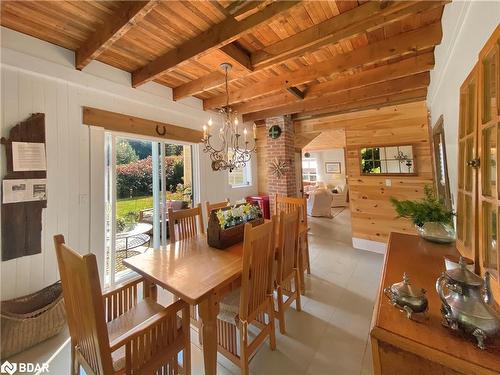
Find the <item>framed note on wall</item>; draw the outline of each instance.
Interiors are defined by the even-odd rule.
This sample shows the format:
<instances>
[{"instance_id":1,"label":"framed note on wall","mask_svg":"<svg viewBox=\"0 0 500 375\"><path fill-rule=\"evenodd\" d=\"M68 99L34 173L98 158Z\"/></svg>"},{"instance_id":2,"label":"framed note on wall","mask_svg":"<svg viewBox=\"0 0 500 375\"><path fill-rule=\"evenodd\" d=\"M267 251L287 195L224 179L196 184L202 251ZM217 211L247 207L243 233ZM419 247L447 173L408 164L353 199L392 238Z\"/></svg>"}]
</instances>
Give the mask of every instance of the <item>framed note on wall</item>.
<instances>
[{"instance_id":1,"label":"framed note on wall","mask_svg":"<svg viewBox=\"0 0 500 375\"><path fill-rule=\"evenodd\" d=\"M341 172L341 163L339 162L325 162L325 172L328 174L340 174Z\"/></svg>"}]
</instances>

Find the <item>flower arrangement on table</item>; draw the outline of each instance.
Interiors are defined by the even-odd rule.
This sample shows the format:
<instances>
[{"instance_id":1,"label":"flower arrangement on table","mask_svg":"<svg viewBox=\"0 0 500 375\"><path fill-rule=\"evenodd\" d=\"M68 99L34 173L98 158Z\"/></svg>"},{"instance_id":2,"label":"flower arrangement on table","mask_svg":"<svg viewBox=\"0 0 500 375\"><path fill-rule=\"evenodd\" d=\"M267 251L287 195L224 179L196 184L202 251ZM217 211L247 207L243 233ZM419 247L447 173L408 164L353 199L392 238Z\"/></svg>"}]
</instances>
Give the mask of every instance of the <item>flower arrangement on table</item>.
<instances>
[{"instance_id":1,"label":"flower arrangement on table","mask_svg":"<svg viewBox=\"0 0 500 375\"><path fill-rule=\"evenodd\" d=\"M225 207L218 210L213 210L209 216L207 232L207 241L209 246L220 249L224 249L230 246L243 241L245 224L249 223L253 226L262 224L264 220L262 212L259 206L255 204L246 203L242 203L229 207Z\"/></svg>"},{"instance_id":2,"label":"flower arrangement on table","mask_svg":"<svg viewBox=\"0 0 500 375\"><path fill-rule=\"evenodd\" d=\"M262 213L259 207L255 205L248 203L244 203L246 204L237 205L225 210L219 209L216 213L217 218L219 222L221 229L227 229L246 222L262 217Z\"/></svg>"}]
</instances>

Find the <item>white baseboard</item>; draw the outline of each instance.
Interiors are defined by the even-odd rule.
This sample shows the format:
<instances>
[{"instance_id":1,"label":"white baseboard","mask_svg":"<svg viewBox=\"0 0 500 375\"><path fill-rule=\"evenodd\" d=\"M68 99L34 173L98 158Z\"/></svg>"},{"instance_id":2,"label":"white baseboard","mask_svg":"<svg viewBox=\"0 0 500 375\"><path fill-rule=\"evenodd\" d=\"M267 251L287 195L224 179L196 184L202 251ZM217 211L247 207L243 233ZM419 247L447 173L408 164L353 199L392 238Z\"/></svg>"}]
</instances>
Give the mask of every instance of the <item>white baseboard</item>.
<instances>
[{"instance_id":1,"label":"white baseboard","mask_svg":"<svg viewBox=\"0 0 500 375\"><path fill-rule=\"evenodd\" d=\"M352 240L353 247L357 249L364 250L377 253L384 254L386 253L387 245L386 243L368 240L360 238L353 237Z\"/></svg>"}]
</instances>

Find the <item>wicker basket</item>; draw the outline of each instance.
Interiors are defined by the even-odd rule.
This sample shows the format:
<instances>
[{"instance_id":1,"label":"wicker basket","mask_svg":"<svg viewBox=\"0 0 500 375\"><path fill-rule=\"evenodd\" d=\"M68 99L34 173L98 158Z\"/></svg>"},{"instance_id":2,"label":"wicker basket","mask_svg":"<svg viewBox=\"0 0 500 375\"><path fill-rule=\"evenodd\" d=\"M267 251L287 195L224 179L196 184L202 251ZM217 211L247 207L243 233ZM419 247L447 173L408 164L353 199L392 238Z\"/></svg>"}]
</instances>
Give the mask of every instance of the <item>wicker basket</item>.
<instances>
[{"instance_id":1,"label":"wicker basket","mask_svg":"<svg viewBox=\"0 0 500 375\"><path fill-rule=\"evenodd\" d=\"M61 285L60 281L32 294L14 299L1 302L1 347L0 358L4 359L51 337L59 333L64 327L66 323L66 315Z\"/></svg>"}]
</instances>

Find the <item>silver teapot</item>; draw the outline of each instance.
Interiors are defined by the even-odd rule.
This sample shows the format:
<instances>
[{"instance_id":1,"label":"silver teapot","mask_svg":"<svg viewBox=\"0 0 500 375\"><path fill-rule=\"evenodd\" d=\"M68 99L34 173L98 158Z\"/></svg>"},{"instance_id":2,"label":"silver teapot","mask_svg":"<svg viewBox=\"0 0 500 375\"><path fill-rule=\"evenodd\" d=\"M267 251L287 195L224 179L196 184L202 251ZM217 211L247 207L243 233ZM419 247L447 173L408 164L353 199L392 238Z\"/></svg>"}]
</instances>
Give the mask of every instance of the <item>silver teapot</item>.
<instances>
[{"instance_id":1,"label":"silver teapot","mask_svg":"<svg viewBox=\"0 0 500 375\"><path fill-rule=\"evenodd\" d=\"M411 285L409 276L405 273L403 275L403 281L393 284L389 287L384 289L384 293L391 301L392 305L396 307L402 311L406 312L407 318L412 319L414 313L426 313L428 309L428 301L425 293L427 292L421 288L415 288Z\"/></svg>"},{"instance_id":2,"label":"silver teapot","mask_svg":"<svg viewBox=\"0 0 500 375\"><path fill-rule=\"evenodd\" d=\"M467 269L465 260L461 257L459 263L459 268L445 271L436 282L436 289L441 299L442 305L441 312L443 316L445 325L454 330L475 337L477 344L480 349L486 349L485 342L486 341L500 334L500 316L494 309L491 295L490 284L490 274L486 273L484 279ZM448 294L444 293L447 288Z\"/></svg>"}]
</instances>

